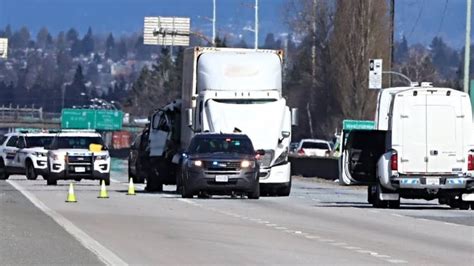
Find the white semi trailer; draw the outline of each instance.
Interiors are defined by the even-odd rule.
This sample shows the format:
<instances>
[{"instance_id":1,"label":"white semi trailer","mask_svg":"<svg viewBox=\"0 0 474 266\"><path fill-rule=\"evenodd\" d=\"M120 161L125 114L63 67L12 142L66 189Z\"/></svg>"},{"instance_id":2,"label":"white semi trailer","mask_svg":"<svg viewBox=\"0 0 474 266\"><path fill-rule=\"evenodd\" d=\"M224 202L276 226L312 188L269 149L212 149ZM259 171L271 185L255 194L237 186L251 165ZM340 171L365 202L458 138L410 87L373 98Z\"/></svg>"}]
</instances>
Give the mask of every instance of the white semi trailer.
<instances>
[{"instance_id":1,"label":"white semi trailer","mask_svg":"<svg viewBox=\"0 0 474 266\"><path fill-rule=\"evenodd\" d=\"M149 177L147 182L149 190L156 190L164 183L171 183L175 178L180 152L185 150L194 134L200 132L220 132L224 133L241 132L249 136L255 149L265 149L265 155L261 158L260 173L261 195L289 196L291 188L291 176L288 156L292 125L296 125L297 114L295 109L291 112L282 95L282 70L283 56L282 51L226 48L196 47L186 49L184 53L182 95L181 99L174 102L152 115L150 130L150 156L156 159L152 165L158 165L154 177Z\"/></svg>"},{"instance_id":2,"label":"white semi trailer","mask_svg":"<svg viewBox=\"0 0 474 266\"><path fill-rule=\"evenodd\" d=\"M439 199L440 203L449 205L454 208L467 209L471 206L474 210L474 139L472 135L472 112L469 97L466 93L447 88L436 88L427 83L423 83L419 86L391 88L380 90L375 119L376 130L359 130L348 132L348 137L344 136L340 166L340 183L345 185L356 184L368 184L368 201L375 207L400 207L400 198L424 199L428 200Z\"/></svg>"}]
</instances>

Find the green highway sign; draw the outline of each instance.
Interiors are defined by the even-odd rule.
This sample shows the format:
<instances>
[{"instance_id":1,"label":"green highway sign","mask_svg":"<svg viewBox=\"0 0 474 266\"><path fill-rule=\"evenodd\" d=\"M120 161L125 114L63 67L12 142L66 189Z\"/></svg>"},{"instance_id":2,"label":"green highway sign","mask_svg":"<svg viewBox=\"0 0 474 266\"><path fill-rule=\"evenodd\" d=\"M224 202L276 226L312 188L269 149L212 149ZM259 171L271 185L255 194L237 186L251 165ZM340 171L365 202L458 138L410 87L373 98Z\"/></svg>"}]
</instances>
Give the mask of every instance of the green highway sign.
<instances>
[{"instance_id":1,"label":"green highway sign","mask_svg":"<svg viewBox=\"0 0 474 266\"><path fill-rule=\"evenodd\" d=\"M96 118L95 129L108 130L119 130L122 128L123 116L123 112L114 110L96 110Z\"/></svg>"},{"instance_id":2,"label":"green highway sign","mask_svg":"<svg viewBox=\"0 0 474 266\"><path fill-rule=\"evenodd\" d=\"M115 110L105 110L83 109L63 109L61 117L61 128L66 129L88 129L111 130L118 130L122 129L123 112Z\"/></svg>"},{"instance_id":3,"label":"green highway sign","mask_svg":"<svg viewBox=\"0 0 474 266\"><path fill-rule=\"evenodd\" d=\"M362 120L343 120L343 130L374 130L375 128L375 123L374 121Z\"/></svg>"}]
</instances>

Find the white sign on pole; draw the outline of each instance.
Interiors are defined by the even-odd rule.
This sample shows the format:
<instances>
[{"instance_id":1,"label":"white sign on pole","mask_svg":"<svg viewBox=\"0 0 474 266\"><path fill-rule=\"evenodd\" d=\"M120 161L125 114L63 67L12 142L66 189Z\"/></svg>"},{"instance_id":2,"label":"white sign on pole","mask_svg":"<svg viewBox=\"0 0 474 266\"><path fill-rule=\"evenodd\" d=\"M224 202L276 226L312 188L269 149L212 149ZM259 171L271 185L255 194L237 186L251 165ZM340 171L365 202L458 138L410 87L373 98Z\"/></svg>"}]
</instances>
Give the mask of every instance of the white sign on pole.
<instances>
[{"instance_id":1,"label":"white sign on pole","mask_svg":"<svg viewBox=\"0 0 474 266\"><path fill-rule=\"evenodd\" d=\"M8 55L8 39L6 38L0 38L0 58L2 58L6 59Z\"/></svg>"},{"instance_id":2,"label":"white sign on pole","mask_svg":"<svg viewBox=\"0 0 474 266\"><path fill-rule=\"evenodd\" d=\"M190 18L178 17L145 17L144 22L144 45L182 46L189 46L190 26Z\"/></svg>"},{"instance_id":3,"label":"white sign on pole","mask_svg":"<svg viewBox=\"0 0 474 266\"><path fill-rule=\"evenodd\" d=\"M382 89L382 59L370 59L369 66L369 89Z\"/></svg>"}]
</instances>

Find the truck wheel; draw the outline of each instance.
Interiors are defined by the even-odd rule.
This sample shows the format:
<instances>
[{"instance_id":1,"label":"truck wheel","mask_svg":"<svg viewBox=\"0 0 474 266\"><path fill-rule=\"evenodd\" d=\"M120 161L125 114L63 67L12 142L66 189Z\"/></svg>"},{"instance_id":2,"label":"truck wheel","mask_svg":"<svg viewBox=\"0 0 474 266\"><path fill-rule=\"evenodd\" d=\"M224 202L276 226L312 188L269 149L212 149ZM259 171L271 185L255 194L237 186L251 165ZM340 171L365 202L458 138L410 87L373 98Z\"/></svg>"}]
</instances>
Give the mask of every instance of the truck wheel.
<instances>
[{"instance_id":1,"label":"truck wheel","mask_svg":"<svg viewBox=\"0 0 474 266\"><path fill-rule=\"evenodd\" d=\"M1 160L0 158L0 180L7 180L9 178L9 174L7 172L5 165L2 158Z\"/></svg>"},{"instance_id":2,"label":"truck wheel","mask_svg":"<svg viewBox=\"0 0 474 266\"><path fill-rule=\"evenodd\" d=\"M57 185L57 180L50 176L45 176L46 181L47 179L47 184L48 186L53 185L55 185L53 186Z\"/></svg>"},{"instance_id":3,"label":"truck wheel","mask_svg":"<svg viewBox=\"0 0 474 266\"><path fill-rule=\"evenodd\" d=\"M290 181L282 187L277 188L275 195L281 197L286 197L290 195L291 191L292 180L290 176Z\"/></svg>"},{"instance_id":4,"label":"truck wheel","mask_svg":"<svg viewBox=\"0 0 474 266\"><path fill-rule=\"evenodd\" d=\"M461 201L459 204L459 209L462 210L469 210L470 205L469 202Z\"/></svg>"},{"instance_id":5,"label":"truck wheel","mask_svg":"<svg viewBox=\"0 0 474 266\"><path fill-rule=\"evenodd\" d=\"M261 185L257 184L255 190L248 194L248 198L251 199L259 199L260 195L260 186Z\"/></svg>"},{"instance_id":6,"label":"truck wheel","mask_svg":"<svg viewBox=\"0 0 474 266\"><path fill-rule=\"evenodd\" d=\"M110 175L107 175L106 177L100 180L100 184L102 181L103 179L105 184L107 186L111 185L110 184Z\"/></svg>"},{"instance_id":7,"label":"truck wheel","mask_svg":"<svg viewBox=\"0 0 474 266\"><path fill-rule=\"evenodd\" d=\"M27 161L26 166L26 176L28 180L35 180L37 179L37 175L32 162L31 161Z\"/></svg>"},{"instance_id":8,"label":"truck wheel","mask_svg":"<svg viewBox=\"0 0 474 266\"><path fill-rule=\"evenodd\" d=\"M382 192L382 188L380 184L377 184L375 188L375 193L371 196L373 197L372 202L373 207L378 208L385 208L389 207L389 203L388 201L380 200L380 193Z\"/></svg>"},{"instance_id":9,"label":"truck wheel","mask_svg":"<svg viewBox=\"0 0 474 266\"><path fill-rule=\"evenodd\" d=\"M400 200L396 200L398 201L388 201L388 208L395 209L399 209L400 207Z\"/></svg>"}]
</instances>

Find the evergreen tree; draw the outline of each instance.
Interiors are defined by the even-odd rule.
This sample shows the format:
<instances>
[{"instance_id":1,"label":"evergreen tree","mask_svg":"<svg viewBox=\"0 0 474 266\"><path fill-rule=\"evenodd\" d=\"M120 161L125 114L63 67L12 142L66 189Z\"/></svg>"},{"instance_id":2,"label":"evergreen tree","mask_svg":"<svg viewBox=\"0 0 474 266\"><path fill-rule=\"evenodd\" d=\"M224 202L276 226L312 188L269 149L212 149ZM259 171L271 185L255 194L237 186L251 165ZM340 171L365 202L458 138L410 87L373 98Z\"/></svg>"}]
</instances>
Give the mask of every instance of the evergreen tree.
<instances>
[{"instance_id":1,"label":"evergreen tree","mask_svg":"<svg viewBox=\"0 0 474 266\"><path fill-rule=\"evenodd\" d=\"M91 27L89 27L87 33L82 40L82 44L81 42L82 48L82 54L87 55L88 55L94 51L94 40Z\"/></svg>"}]
</instances>

